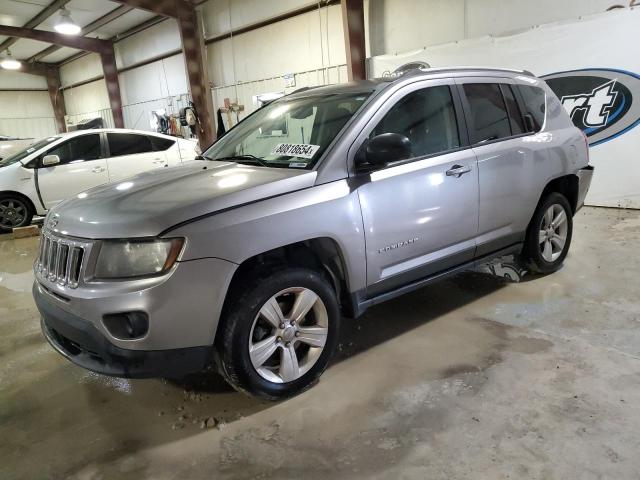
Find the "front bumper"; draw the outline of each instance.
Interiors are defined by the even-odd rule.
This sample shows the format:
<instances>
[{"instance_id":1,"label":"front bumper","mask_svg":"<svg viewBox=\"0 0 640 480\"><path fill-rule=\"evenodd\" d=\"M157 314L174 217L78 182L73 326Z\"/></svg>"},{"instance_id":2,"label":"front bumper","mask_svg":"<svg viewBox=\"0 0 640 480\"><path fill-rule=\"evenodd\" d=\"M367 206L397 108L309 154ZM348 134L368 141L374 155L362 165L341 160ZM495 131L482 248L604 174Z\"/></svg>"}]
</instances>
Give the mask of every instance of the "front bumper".
<instances>
[{"instance_id":1,"label":"front bumper","mask_svg":"<svg viewBox=\"0 0 640 480\"><path fill-rule=\"evenodd\" d=\"M164 276L108 282L85 281L83 276L76 286L57 283L49 278L36 266L33 296L42 318L42 329L46 338L56 350L72 362L90 370L113 376L134 377L177 377L206 368L215 337L220 314L229 283L237 265L219 259L206 258L178 263ZM128 312L140 312L147 320L146 330L138 336L126 338L108 320Z\"/></svg>"},{"instance_id":2,"label":"front bumper","mask_svg":"<svg viewBox=\"0 0 640 480\"><path fill-rule=\"evenodd\" d=\"M214 341L220 313L230 280L237 265L217 259L202 259L177 263L168 274L158 277L106 282L81 282L76 289L60 285L44 276L36 269L36 293L63 311L89 324L113 345L122 349L148 351L178 349L199 346L211 346ZM105 316L118 315L126 312L142 312L148 316L148 331L143 336L129 339L118 336L106 327Z\"/></svg>"},{"instance_id":3,"label":"front bumper","mask_svg":"<svg viewBox=\"0 0 640 480\"><path fill-rule=\"evenodd\" d=\"M585 199L591 184L592 179L594 171L594 166L589 165L581 169L577 173L579 181L578 196L577 200L576 211L577 211L584 206Z\"/></svg>"},{"instance_id":4,"label":"front bumper","mask_svg":"<svg viewBox=\"0 0 640 480\"><path fill-rule=\"evenodd\" d=\"M44 335L48 341L59 353L72 362L86 369L107 375L132 378L140 378L163 377L176 378L205 369L211 361L211 347L203 346L163 350L133 350L121 348L114 345L91 323L58 307L39 286L36 281L33 287L33 295L38 309L41 315L41 325Z\"/></svg>"}]
</instances>

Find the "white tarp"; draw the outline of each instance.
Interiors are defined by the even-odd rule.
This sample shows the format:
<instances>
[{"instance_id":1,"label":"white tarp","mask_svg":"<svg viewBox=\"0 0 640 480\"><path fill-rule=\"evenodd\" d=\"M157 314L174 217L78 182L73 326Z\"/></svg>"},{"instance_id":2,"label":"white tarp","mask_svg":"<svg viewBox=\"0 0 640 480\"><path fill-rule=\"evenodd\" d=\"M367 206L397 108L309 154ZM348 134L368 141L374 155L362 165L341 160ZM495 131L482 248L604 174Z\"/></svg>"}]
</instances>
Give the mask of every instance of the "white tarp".
<instances>
[{"instance_id":1,"label":"white tarp","mask_svg":"<svg viewBox=\"0 0 640 480\"><path fill-rule=\"evenodd\" d=\"M424 61L435 67L466 65L500 67L529 70L539 76L570 70L587 69L616 69L640 74L640 8L616 10L571 21L548 24L523 31L498 37L486 37L435 46L395 55L376 56L369 59L369 77L379 77L406 63L413 61ZM640 208L640 125L617 137L591 148L591 162L596 168L591 188L587 200L587 204L631 208ZM640 94L634 101L640 102Z\"/></svg>"}]
</instances>

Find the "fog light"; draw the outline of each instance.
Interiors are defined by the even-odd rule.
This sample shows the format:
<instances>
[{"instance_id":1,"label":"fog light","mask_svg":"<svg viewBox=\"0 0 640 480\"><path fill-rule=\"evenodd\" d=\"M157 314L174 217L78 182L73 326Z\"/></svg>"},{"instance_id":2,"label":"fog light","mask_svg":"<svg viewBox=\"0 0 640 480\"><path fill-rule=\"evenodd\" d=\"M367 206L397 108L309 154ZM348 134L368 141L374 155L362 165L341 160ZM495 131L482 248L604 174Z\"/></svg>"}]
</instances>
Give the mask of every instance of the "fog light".
<instances>
[{"instance_id":1,"label":"fog light","mask_svg":"<svg viewBox=\"0 0 640 480\"><path fill-rule=\"evenodd\" d=\"M143 312L128 312L122 313L104 315L103 320L104 325L111 335L118 339L129 340L143 337L148 331L148 315Z\"/></svg>"}]
</instances>

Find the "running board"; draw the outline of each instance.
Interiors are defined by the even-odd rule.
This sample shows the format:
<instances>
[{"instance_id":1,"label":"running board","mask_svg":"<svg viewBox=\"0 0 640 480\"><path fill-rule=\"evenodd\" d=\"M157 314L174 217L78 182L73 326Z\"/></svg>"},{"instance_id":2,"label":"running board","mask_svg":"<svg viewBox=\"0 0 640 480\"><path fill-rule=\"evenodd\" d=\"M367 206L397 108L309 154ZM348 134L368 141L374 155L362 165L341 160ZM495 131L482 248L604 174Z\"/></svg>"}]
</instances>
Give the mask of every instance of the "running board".
<instances>
[{"instance_id":1,"label":"running board","mask_svg":"<svg viewBox=\"0 0 640 480\"><path fill-rule=\"evenodd\" d=\"M451 268L423 278L392 290L367 299L363 299L360 292L354 292L351 297L353 312L355 318L361 315L370 307L376 305L421 288L432 283L445 279L456 274L475 269L484 264L492 260L503 256L517 254L521 252L524 243L517 243L510 246L488 254L456 267Z\"/></svg>"}]
</instances>

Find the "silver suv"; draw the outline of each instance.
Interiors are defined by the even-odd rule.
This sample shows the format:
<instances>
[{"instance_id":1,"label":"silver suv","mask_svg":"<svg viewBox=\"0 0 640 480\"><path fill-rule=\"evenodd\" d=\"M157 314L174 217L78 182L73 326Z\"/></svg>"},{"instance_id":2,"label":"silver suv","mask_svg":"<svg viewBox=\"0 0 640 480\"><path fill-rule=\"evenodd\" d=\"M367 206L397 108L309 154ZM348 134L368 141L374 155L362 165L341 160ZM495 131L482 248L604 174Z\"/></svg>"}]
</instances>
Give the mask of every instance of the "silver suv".
<instances>
[{"instance_id":1,"label":"silver suv","mask_svg":"<svg viewBox=\"0 0 640 480\"><path fill-rule=\"evenodd\" d=\"M156 171L82 193L54 208L45 220L33 291L46 337L56 350L77 365L109 375L135 377L176 377L214 365L235 388L273 400L300 392L314 383L326 367L336 347L341 318L360 315L371 306L504 254L520 254L534 271L548 274L560 268L570 246L573 215L582 205L591 180L587 143L545 82L524 71L474 68L416 70L395 78L308 89L283 97L247 117L190 165Z\"/></svg>"}]
</instances>

